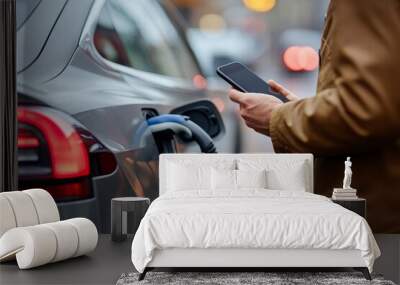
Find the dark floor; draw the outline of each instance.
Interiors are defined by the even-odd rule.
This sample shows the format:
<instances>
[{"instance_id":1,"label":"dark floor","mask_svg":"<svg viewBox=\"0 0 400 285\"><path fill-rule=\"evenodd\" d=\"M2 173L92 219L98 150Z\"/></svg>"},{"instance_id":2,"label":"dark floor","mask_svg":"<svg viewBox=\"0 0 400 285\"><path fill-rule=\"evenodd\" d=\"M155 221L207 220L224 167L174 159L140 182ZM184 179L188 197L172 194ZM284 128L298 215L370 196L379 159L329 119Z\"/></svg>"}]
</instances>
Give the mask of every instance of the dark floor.
<instances>
[{"instance_id":1,"label":"dark floor","mask_svg":"<svg viewBox=\"0 0 400 285\"><path fill-rule=\"evenodd\" d=\"M83 256L68 260L59 262L28 270L19 270L17 266L16 262L5 263L0 265L0 285L17 284L115 284L122 273L134 271L130 256L132 238L120 243L111 242L110 235L100 235L98 245L95 251L87 256Z\"/></svg>"},{"instance_id":2,"label":"dark floor","mask_svg":"<svg viewBox=\"0 0 400 285\"><path fill-rule=\"evenodd\" d=\"M130 250L132 237L121 243L112 242L109 235L100 235L98 245L95 251L88 255L28 270L19 270L16 262L12 262L0 264L0 285L29 284L115 284L122 273L131 272L135 271L130 258ZM399 283L400 279L400 235L375 235L383 256L377 260L374 269L375 273L383 274L386 279Z\"/></svg>"}]
</instances>

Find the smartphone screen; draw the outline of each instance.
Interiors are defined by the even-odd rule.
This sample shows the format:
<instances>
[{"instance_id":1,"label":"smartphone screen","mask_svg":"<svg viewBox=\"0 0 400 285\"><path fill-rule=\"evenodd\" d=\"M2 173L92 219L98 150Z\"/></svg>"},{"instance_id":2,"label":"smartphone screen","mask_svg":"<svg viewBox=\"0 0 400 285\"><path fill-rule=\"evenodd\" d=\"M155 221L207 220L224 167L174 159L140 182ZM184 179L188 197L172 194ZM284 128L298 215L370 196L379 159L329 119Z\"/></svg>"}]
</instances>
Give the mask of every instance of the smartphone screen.
<instances>
[{"instance_id":1,"label":"smartphone screen","mask_svg":"<svg viewBox=\"0 0 400 285\"><path fill-rule=\"evenodd\" d=\"M230 84L232 85L232 87L240 91L245 92L262 93L271 95L276 97L284 102L289 101L286 97L272 90L272 89L267 83L254 73L245 66L237 62L233 62L219 67L217 69L217 74L220 76Z\"/></svg>"}]
</instances>

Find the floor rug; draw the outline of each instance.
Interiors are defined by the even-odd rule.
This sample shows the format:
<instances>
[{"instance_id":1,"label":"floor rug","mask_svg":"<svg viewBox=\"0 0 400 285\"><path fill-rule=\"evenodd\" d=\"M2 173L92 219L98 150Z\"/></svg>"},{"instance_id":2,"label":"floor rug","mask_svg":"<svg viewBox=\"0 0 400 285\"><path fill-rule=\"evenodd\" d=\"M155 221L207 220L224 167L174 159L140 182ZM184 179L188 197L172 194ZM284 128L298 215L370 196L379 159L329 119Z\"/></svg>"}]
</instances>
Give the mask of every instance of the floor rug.
<instances>
[{"instance_id":1,"label":"floor rug","mask_svg":"<svg viewBox=\"0 0 400 285\"><path fill-rule=\"evenodd\" d=\"M235 285L258 284L276 285L279 284L286 285L309 284L341 285L352 284L359 285L357 284L396 285L393 282L386 280L380 275L372 275L373 281L366 280L361 273L357 272L148 272L144 280L138 281L139 273L132 273L122 274L116 285L137 285L156 284L160 285L167 284L175 285L192 284Z\"/></svg>"}]
</instances>

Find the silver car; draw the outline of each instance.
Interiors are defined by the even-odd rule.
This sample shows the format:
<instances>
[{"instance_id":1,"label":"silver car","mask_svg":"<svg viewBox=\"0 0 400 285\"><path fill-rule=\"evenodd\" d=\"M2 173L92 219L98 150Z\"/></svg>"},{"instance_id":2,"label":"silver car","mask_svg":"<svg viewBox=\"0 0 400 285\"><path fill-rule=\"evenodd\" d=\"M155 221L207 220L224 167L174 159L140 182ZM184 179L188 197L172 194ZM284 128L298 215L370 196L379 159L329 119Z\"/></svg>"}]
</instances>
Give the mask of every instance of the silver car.
<instances>
[{"instance_id":1,"label":"silver car","mask_svg":"<svg viewBox=\"0 0 400 285\"><path fill-rule=\"evenodd\" d=\"M101 232L108 232L110 222L110 199L119 196L145 196L154 199L158 194L158 154L166 150L162 148L165 136L140 139L138 131L147 119L163 114L174 113L188 116L214 138L223 137L224 127L215 106L205 99L214 100L231 130L226 131L233 136L215 143L219 151L231 152L237 149L235 138L237 129L234 122L236 116L224 111L225 94L211 94L207 91L206 82L190 48L173 23L173 19L156 0L17 0L17 59L19 107L18 112L19 130L18 139L19 189L38 187L47 189L56 200L63 218L78 216L88 217L95 222ZM173 146L169 151L199 150L194 144L168 137Z\"/></svg>"}]
</instances>

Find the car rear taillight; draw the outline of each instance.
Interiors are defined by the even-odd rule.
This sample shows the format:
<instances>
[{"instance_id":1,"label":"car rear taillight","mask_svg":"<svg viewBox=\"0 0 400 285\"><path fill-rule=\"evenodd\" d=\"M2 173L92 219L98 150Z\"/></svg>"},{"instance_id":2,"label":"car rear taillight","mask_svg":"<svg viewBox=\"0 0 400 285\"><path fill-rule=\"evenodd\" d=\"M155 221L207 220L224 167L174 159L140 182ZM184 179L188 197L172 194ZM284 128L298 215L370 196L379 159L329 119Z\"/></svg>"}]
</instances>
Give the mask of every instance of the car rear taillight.
<instances>
[{"instance_id":1,"label":"car rear taillight","mask_svg":"<svg viewBox=\"0 0 400 285\"><path fill-rule=\"evenodd\" d=\"M93 194L91 177L111 174L117 169L117 163L113 154L107 149L85 128L81 124L66 114L48 107L18 107L18 149L19 183L21 189L41 187L45 189L58 201L69 201L90 198Z\"/></svg>"},{"instance_id":2,"label":"car rear taillight","mask_svg":"<svg viewBox=\"0 0 400 285\"><path fill-rule=\"evenodd\" d=\"M40 159L41 145L41 139L38 133L38 131L23 124L20 124L18 134L17 144L18 150L18 162L31 163L38 163ZM42 171L47 173L46 168L42 167ZM41 165L44 166L43 162Z\"/></svg>"},{"instance_id":3,"label":"car rear taillight","mask_svg":"<svg viewBox=\"0 0 400 285\"><path fill-rule=\"evenodd\" d=\"M116 170L117 164L114 154L108 151L99 151L94 153L93 152L92 158L93 156L93 164L92 162L94 174L95 175L101 176L110 174Z\"/></svg>"},{"instance_id":4,"label":"car rear taillight","mask_svg":"<svg viewBox=\"0 0 400 285\"><path fill-rule=\"evenodd\" d=\"M36 148L40 146L40 142L38 137L34 134L31 132L25 129L20 129L19 133L18 134L17 147L20 149L32 149Z\"/></svg>"},{"instance_id":5,"label":"car rear taillight","mask_svg":"<svg viewBox=\"0 0 400 285\"><path fill-rule=\"evenodd\" d=\"M49 108L43 107L18 107L18 155L20 188L40 187L45 189L58 201L65 201L89 198L91 195L90 175L91 170L88 150L85 144L77 130L66 118L65 114Z\"/></svg>"},{"instance_id":6,"label":"car rear taillight","mask_svg":"<svg viewBox=\"0 0 400 285\"><path fill-rule=\"evenodd\" d=\"M58 184L45 186L45 188L53 197L57 201L68 201L87 198L91 196L91 186L89 178L82 178L77 181L73 182L69 182Z\"/></svg>"},{"instance_id":7,"label":"car rear taillight","mask_svg":"<svg viewBox=\"0 0 400 285\"><path fill-rule=\"evenodd\" d=\"M88 152L85 145L80 136L73 126L60 118L48 109L39 109L22 107L18 109L18 122L35 128L41 132L47 144L51 163L51 177L55 179L61 179L82 177L90 175L90 166ZM18 135L18 140L24 146L32 145L37 142L33 136L27 136L22 132Z\"/></svg>"}]
</instances>

